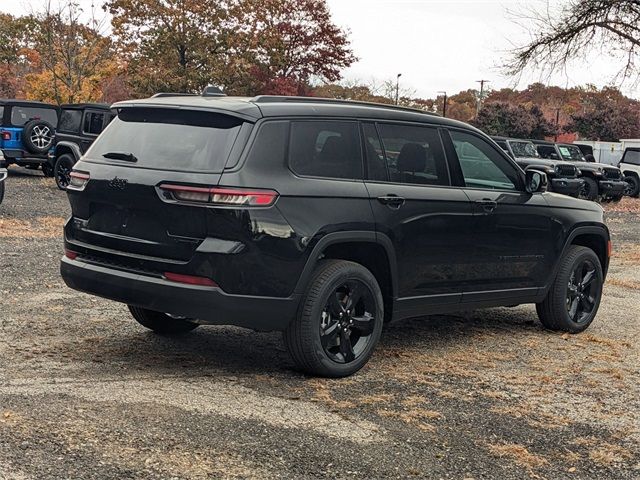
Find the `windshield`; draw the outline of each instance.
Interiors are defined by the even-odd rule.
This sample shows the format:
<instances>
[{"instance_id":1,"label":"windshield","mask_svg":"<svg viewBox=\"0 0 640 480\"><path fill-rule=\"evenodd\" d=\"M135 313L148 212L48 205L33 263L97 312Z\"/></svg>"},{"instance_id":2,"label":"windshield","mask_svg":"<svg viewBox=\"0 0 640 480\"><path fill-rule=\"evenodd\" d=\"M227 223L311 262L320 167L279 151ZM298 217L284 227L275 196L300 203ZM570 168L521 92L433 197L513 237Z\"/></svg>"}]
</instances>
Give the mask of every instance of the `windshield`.
<instances>
[{"instance_id":1,"label":"windshield","mask_svg":"<svg viewBox=\"0 0 640 480\"><path fill-rule=\"evenodd\" d=\"M242 120L231 116L216 113L158 108L125 108L120 111L118 115L97 139L85 156L93 161L119 164L126 163L131 166L171 170L221 172L242 125ZM130 158L129 155L136 159L134 163L124 161L116 157Z\"/></svg>"},{"instance_id":2,"label":"windshield","mask_svg":"<svg viewBox=\"0 0 640 480\"><path fill-rule=\"evenodd\" d=\"M540 157L534 145L530 142L514 141L510 141L509 143L513 152L516 157Z\"/></svg>"},{"instance_id":3,"label":"windshield","mask_svg":"<svg viewBox=\"0 0 640 480\"><path fill-rule=\"evenodd\" d=\"M11 125L18 127L24 126L28 122L32 120L42 120L48 122L55 128L57 127L58 119L57 111L52 108L48 108L25 106L15 105L11 107Z\"/></svg>"},{"instance_id":4,"label":"windshield","mask_svg":"<svg viewBox=\"0 0 640 480\"><path fill-rule=\"evenodd\" d=\"M626 150L623 157L622 162L629 164L636 165L640 165L640 150Z\"/></svg>"},{"instance_id":5,"label":"windshield","mask_svg":"<svg viewBox=\"0 0 640 480\"><path fill-rule=\"evenodd\" d=\"M584 157L581 150L577 146L563 145L559 145L558 148L561 154L563 159L577 161L585 161Z\"/></svg>"}]
</instances>

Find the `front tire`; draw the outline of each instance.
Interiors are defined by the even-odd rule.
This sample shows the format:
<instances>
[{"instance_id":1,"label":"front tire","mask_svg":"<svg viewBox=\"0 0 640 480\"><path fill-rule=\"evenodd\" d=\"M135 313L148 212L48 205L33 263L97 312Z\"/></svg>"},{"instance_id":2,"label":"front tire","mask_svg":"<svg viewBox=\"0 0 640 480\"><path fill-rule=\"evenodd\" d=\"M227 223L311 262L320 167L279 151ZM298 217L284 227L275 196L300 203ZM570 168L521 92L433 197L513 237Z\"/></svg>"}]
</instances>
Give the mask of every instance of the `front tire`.
<instances>
[{"instance_id":1,"label":"front tire","mask_svg":"<svg viewBox=\"0 0 640 480\"><path fill-rule=\"evenodd\" d=\"M165 313L154 311L139 307L128 305L130 312L136 321L145 327L159 334L166 335L174 335L186 333L198 327L199 325L186 319L180 319L172 317Z\"/></svg>"},{"instance_id":2,"label":"front tire","mask_svg":"<svg viewBox=\"0 0 640 480\"><path fill-rule=\"evenodd\" d=\"M536 305L537 312L542 325L551 330L578 333L587 329L594 319L597 313L602 295L603 283L603 273L599 258L594 251L586 247L571 245L561 261L557 275L544 301Z\"/></svg>"},{"instance_id":3,"label":"front tire","mask_svg":"<svg viewBox=\"0 0 640 480\"><path fill-rule=\"evenodd\" d=\"M303 299L296 318L284 332L285 345L297 367L310 374L328 377L343 377L353 374L362 368L370 358L380 338L384 316L384 305L381 290L373 274L363 266L354 262L339 260L323 260L315 270Z\"/></svg>"},{"instance_id":4,"label":"front tire","mask_svg":"<svg viewBox=\"0 0 640 480\"><path fill-rule=\"evenodd\" d=\"M638 177L629 175L623 179L628 185L624 193L628 196L637 198L640 194L640 181Z\"/></svg>"},{"instance_id":5,"label":"front tire","mask_svg":"<svg viewBox=\"0 0 640 480\"><path fill-rule=\"evenodd\" d=\"M55 180L57 185L59 189L65 191L70 181L70 174L75 164L75 158L68 154L60 155L55 164L54 171Z\"/></svg>"},{"instance_id":6,"label":"front tire","mask_svg":"<svg viewBox=\"0 0 640 480\"><path fill-rule=\"evenodd\" d=\"M584 184L580 194L581 198L593 201L597 200L599 192L598 186L597 182L593 179L589 177L583 177Z\"/></svg>"}]
</instances>

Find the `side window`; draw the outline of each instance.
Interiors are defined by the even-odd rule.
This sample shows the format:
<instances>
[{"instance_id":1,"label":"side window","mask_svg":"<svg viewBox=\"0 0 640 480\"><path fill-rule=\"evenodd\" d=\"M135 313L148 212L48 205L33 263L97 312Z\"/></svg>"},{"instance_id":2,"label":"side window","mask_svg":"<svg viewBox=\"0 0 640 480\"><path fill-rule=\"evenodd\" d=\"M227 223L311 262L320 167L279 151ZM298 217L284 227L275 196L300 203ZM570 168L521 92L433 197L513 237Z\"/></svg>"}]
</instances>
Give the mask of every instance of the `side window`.
<instances>
[{"instance_id":1,"label":"side window","mask_svg":"<svg viewBox=\"0 0 640 480\"><path fill-rule=\"evenodd\" d=\"M357 122L339 121L292 121L290 134L289 161L290 168L296 173L303 176L350 179L363 179L362 159L358 126Z\"/></svg>"},{"instance_id":2,"label":"side window","mask_svg":"<svg viewBox=\"0 0 640 480\"><path fill-rule=\"evenodd\" d=\"M537 150L539 154L542 158L548 159L553 158L554 154L557 157L556 149L552 146L541 145L537 145Z\"/></svg>"},{"instance_id":3,"label":"side window","mask_svg":"<svg viewBox=\"0 0 640 480\"><path fill-rule=\"evenodd\" d=\"M450 185L449 177L444 153L438 129L428 127L405 125L379 124L379 130L386 156L386 165L390 181L400 183L430 185Z\"/></svg>"},{"instance_id":4,"label":"side window","mask_svg":"<svg viewBox=\"0 0 640 480\"><path fill-rule=\"evenodd\" d=\"M365 155L366 156L368 172L368 179L373 180L388 181L388 176L384 154L381 142L374 124L363 124L364 143Z\"/></svg>"},{"instance_id":5,"label":"side window","mask_svg":"<svg viewBox=\"0 0 640 480\"><path fill-rule=\"evenodd\" d=\"M59 121L58 130L66 132L73 132L77 133L80 129L82 118L82 110L70 109L68 110L62 110Z\"/></svg>"},{"instance_id":6,"label":"side window","mask_svg":"<svg viewBox=\"0 0 640 480\"><path fill-rule=\"evenodd\" d=\"M83 128L83 132L87 134L97 135L100 134L103 128L104 120L104 113L92 112L86 112L84 122Z\"/></svg>"},{"instance_id":7,"label":"side window","mask_svg":"<svg viewBox=\"0 0 640 480\"><path fill-rule=\"evenodd\" d=\"M477 136L454 130L450 132L464 178L467 187L503 190L517 190L520 183L520 177L516 168L496 151L490 144Z\"/></svg>"}]
</instances>

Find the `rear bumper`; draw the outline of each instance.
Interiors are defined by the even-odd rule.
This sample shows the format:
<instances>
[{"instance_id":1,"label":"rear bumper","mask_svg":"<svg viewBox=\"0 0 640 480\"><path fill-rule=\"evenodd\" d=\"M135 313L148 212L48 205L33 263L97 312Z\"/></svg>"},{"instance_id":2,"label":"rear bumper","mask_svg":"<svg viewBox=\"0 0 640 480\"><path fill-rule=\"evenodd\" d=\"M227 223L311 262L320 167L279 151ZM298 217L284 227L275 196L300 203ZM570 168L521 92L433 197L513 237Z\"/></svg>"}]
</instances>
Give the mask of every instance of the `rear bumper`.
<instances>
[{"instance_id":1,"label":"rear bumper","mask_svg":"<svg viewBox=\"0 0 640 480\"><path fill-rule=\"evenodd\" d=\"M578 196L583 185L583 180L578 178L564 178L560 177L551 179L551 191L557 193L576 197Z\"/></svg>"},{"instance_id":2,"label":"rear bumper","mask_svg":"<svg viewBox=\"0 0 640 480\"><path fill-rule=\"evenodd\" d=\"M34 154L25 150L17 149L2 149L2 152L4 155L6 163L14 163L18 164L27 163L45 163L49 161L49 157L48 153L43 154L39 155Z\"/></svg>"},{"instance_id":3,"label":"rear bumper","mask_svg":"<svg viewBox=\"0 0 640 480\"><path fill-rule=\"evenodd\" d=\"M63 257L61 263L61 275L67 285L73 289L123 303L162 312L198 319L199 323L218 325L234 325L261 331L284 330L295 316L300 296L296 295L286 298L230 295L218 288L187 285L173 282L160 278L122 271Z\"/></svg>"},{"instance_id":4,"label":"rear bumper","mask_svg":"<svg viewBox=\"0 0 640 480\"><path fill-rule=\"evenodd\" d=\"M602 180L598 182L599 189L600 195L608 197L618 197L623 196L626 186L626 182L619 180Z\"/></svg>"}]
</instances>

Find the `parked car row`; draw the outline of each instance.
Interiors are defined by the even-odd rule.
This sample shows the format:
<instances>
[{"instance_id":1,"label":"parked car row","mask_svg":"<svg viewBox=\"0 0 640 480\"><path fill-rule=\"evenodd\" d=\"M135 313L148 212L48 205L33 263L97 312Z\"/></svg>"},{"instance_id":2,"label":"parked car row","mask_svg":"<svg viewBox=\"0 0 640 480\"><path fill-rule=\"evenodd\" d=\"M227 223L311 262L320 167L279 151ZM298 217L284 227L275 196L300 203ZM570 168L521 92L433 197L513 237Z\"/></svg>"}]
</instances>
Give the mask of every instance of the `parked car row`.
<instances>
[{"instance_id":1,"label":"parked car row","mask_svg":"<svg viewBox=\"0 0 640 480\"><path fill-rule=\"evenodd\" d=\"M533 169L545 172L549 180L549 190L594 201L618 201L625 195L633 194L626 177L620 168L587 160L582 150L577 145L558 143L540 140L529 140L500 137L493 137L494 141L513 158L524 169Z\"/></svg>"},{"instance_id":2,"label":"parked car row","mask_svg":"<svg viewBox=\"0 0 640 480\"><path fill-rule=\"evenodd\" d=\"M107 104L67 104L60 107L40 102L21 100L0 100L0 151L3 157L0 161L0 169L14 164L31 169L41 168L45 176L54 177L59 188L65 190L69 182L69 175L73 166L116 114Z\"/></svg>"}]
</instances>

